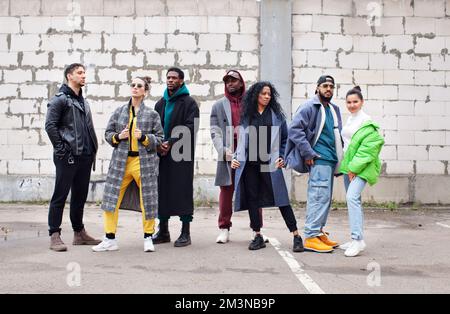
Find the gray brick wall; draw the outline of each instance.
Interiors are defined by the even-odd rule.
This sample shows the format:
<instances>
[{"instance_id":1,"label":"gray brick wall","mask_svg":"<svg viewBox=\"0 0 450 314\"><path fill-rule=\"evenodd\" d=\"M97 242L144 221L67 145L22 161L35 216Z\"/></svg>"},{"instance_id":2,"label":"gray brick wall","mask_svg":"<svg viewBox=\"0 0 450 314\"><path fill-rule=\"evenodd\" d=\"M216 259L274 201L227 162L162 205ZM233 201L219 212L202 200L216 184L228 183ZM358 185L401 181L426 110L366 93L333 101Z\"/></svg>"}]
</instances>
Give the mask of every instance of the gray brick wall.
<instances>
[{"instance_id":1,"label":"gray brick wall","mask_svg":"<svg viewBox=\"0 0 450 314\"><path fill-rule=\"evenodd\" d=\"M447 87L450 77L450 57L449 53L450 35L450 1L440 0L377 0L373 1L359 0L293 0L294 80L293 111L314 93L316 79L323 73L334 75L338 83L337 96L336 100L343 112L347 112L344 100L345 94L350 87L356 84L361 86L366 100L365 110L381 125L387 143L382 153L385 175L437 174L448 175L450 115L450 91Z\"/></svg>"},{"instance_id":2,"label":"gray brick wall","mask_svg":"<svg viewBox=\"0 0 450 314\"><path fill-rule=\"evenodd\" d=\"M257 80L259 63L259 4L253 0L198 1L174 0L80 0L76 1L58 0L6 1L0 0L0 127L0 175L51 175L54 171L51 145L44 129L47 100L54 94L62 80L64 66L73 62L83 62L87 67L88 82L85 93L93 108L94 118L100 145L98 157L98 175L106 175L112 150L103 139L104 128L113 110L126 101L129 95L128 82L136 75L150 75L153 79L152 96L146 101L152 105L163 94L165 70L174 64L186 70L189 89L200 104L201 113L196 172L198 175L215 173L214 153L209 136L209 115L213 102L224 94L221 79L228 68L239 68L249 82Z\"/></svg>"},{"instance_id":3,"label":"gray brick wall","mask_svg":"<svg viewBox=\"0 0 450 314\"><path fill-rule=\"evenodd\" d=\"M127 100L129 90L127 85L134 75L150 75L154 80L151 97L146 102L153 104L163 94L165 69L174 64L186 69L189 88L200 104L201 118L197 151L196 176L201 197L216 199L217 192L208 176L215 172L214 151L207 130L212 103L223 94L222 74L230 67L241 69L249 84L259 78L260 58L260 1L248 0L0 0L0 194L2 200L48 198L54 167L51 159L52 149L44 129L47 99L54 94L62 80L63 68L71 62L83 62L88 68L88 84L85 92L92 105L100 144L97 179L104 177L112 151L103 140L104 128L113 110ZM355 84L360 85L367 100L366 110L381 126L387 143L382 153L384 176L379 185L366 191L366 197L377 200L440 202L450 203L449 195L436 188L433 193L424 192L424 187L442 183L442 187L449 187L450 131L448 124L450 112L450 55L450 0L292 0L293 69L292 112L314 93L316 79L323 73L333 74L338 82L336 101L345 114L344 94ZM293 177L294 198L304 200L305 177ZM99 200L100 190L89 197ZM342 187L338 186L341 191L335 195L342 200Z\"/></svg>"}]
</instances>

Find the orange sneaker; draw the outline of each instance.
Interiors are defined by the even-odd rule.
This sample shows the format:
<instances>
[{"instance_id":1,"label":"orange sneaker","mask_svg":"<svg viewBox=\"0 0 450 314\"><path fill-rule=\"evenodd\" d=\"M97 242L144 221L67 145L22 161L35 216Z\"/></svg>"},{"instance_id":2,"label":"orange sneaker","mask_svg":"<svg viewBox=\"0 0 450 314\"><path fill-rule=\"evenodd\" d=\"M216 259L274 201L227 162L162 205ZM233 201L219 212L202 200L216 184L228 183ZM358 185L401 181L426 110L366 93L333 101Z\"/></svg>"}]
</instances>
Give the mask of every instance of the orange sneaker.
<instances>
[{"instance_id":1,"label":"orange sneaker","mask_svg":"<svg viewBox=\"0 0 450 314\"><path fill-rule=\"evenodd\" d=\"M320 240L318 236L313 238L306 238L304 247L305 251L311 251L319 253L329 253L334 251L333 247L327 245Z\"/></svg>"},{"instance_id":2,"label":"orange sneaker","mask_svg":"<svg viewBox=\"0 0 450 314\"><path fill-rule=\"evenodd\" d=\"M329 239L328 237L329 233L323 232L318 238L325 244L331 247L336 248L339 246L339 243L336 242Z\"/></svg>"}]
</instances>

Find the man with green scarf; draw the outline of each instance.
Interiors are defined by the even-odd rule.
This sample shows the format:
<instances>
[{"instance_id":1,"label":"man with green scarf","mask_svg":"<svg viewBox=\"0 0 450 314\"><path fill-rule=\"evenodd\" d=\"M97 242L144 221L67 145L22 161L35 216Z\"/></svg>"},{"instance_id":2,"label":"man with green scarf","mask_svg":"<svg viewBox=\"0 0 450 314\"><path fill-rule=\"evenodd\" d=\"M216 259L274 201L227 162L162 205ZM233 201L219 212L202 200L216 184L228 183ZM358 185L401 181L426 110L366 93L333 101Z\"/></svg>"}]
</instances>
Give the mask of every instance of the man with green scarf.
<instances>
[{"instance_id":1,"label":"man with green scarf","mask_svg":"<svg viewBox=\"0 0 450 314\"><path fill-rule=\"evenodd\" d=\"M158 194L159 206L158 210L159 230L153 240L154 244L166 243L171 241L168 226L168 222L171 216L179 216L182 223L181 235L175 242L175 247L183 247L191 244L190 231L190 224L193 219L194 204L193 193L195 137L198 130L199 108L195 100L191 97L184 81L184 73L181 69L174 67L167 70L167 88L162 99L157 102L155 109L160 115L165 137L164 143L158 149L160 159L158 183Z\"/></svg>"}]
</instances>

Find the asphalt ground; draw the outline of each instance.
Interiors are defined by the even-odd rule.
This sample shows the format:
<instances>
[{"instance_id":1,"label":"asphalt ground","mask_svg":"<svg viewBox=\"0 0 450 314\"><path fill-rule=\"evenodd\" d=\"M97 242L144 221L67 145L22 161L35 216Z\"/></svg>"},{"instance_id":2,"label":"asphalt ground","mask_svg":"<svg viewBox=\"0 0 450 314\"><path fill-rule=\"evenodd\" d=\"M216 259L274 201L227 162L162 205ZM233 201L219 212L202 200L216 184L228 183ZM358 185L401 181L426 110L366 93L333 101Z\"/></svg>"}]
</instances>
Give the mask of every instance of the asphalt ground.
<instances>
[{"instance_id":1,"label":"asphalt ground","mask_svg":"<svg viewBox=\"0 0 450 314\"><path fill-rule=\"evenodd\" d=\"M121 293L178 294L300 294L319 293L334 294L423 293L427 294L450 293L450 247L447 242L450 236L450 210L446 208L418 209L403 208L393 211L386 209L366 209L365 214L365 240L368 247L362 255L354 258L345 257L341 249L330 254L292 253L292 239L277 209L264 210L264 234L271 239L266 248L258 251L251 251L247 248L252 236L247 212L234 214L230 243L216 245L218 208L200 208L196 210L191 228L192 245L184 248L174 248L173 242L179 235L181 223L175 216L170 222L172 243L156 245L156 252L144 254L141 214L124 211L120 213L117 237L120 248L117 252L94 253L89 246L71 246L73 236L66 207L63 223L62 238L68 246L68 252L58 253L49 250L49 239L47 229L47 205L0 204L0 293L63 293L100 294ZM347 242L350 236L346 209L331 211L327 228L332 238L341 242ZM96 204L89 204L85 211L85 226L89 233L99 238L103 237L103 225L102 212ZM299 228L303 229L305 213L301 207L295 211Z\"/></svg>"}]
</instances>

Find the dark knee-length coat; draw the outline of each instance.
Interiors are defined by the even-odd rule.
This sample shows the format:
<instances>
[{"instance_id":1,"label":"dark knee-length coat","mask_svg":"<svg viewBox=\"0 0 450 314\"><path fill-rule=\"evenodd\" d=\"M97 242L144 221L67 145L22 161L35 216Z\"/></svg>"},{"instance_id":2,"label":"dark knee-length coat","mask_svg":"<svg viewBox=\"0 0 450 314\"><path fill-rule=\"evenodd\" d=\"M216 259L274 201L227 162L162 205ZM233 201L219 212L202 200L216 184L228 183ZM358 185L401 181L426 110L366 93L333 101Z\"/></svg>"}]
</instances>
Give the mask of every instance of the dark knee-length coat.
<instances>
[{"instance_id":1,"label":"dark knee-length coat","mask_svg":"<svg viewBox=\"0 0 450 314\"><path fill-rule=\"evenodd\" d=\"M276 169L275 164L276 160L280 157L284 157L288 133L286 119L279 117L271 110L272 117L271 138L270 167L270 174L274 204L268 205L263 207L280 207L290 205L289 197L282 169ZM235 194L234 211L241 211L249 209L246 197L243 176L244 171L246 166L246 162L249 149L249 134L248 121L243 121L239 131L238 147L235 153L235 157L240 163L240 167L236 170L235 179Z\"/></svg>"},{"instance_id":2,"label":"dark knee-length coat","mask_svg":"<svg viewBox=\"0 0 450 314\"><path fill-rule=\"evenodd\" d=\"M195 100L187 94L183 94L175 99L175 105L171 117L169 130L170 138L166 140L173 146L166 156L160 156L159 176L158 180L159 192L159 216L174 216L189 215L193 214L194 208L193 192L195 145L195 140L199 125L199 107ZM155 110L159 113L164 129L164 116L166 104L166 100L163 98L155 104ZM190 146L190 152L189 157L181 160L173 160L176 155L186 153L185 148L181 145L180 141Z\"/></svg>"},{"instance_id":3,"label":"dark knee-length coat","mask_svg":"<svg viewBox=\"0 0 450 314\"><path fill-rule=\"evenodd\" d=\"M139 150L140 168L142 191L142 196L146 215L146 219L152 219L157 217L158 211L158 184L157 180L158 176L159 158L157 155L157 146L161 145L164 136L160 118L157 112L148 107L142 102L137 115L137 126L148 138L150 142L149 146L145 147L142 143L138 142ZM103 200L101 208L106 211L113 212L117 206L121 184L124 177L129 148L129 141L122 141L118 144L114 144L112 139L114 135L119 133L128 126L131 101L130 102L116 109L109 121L105 131L105 140L114 147L105 185ZM120 209L125 209L137 211L141 211L138 185L133 181L129 186L120 205Z\"/></svg>"}]
</instances>

